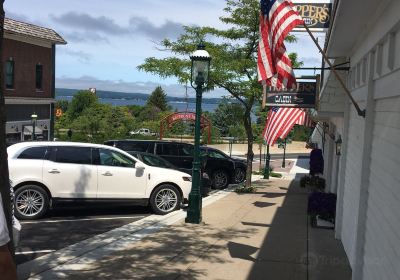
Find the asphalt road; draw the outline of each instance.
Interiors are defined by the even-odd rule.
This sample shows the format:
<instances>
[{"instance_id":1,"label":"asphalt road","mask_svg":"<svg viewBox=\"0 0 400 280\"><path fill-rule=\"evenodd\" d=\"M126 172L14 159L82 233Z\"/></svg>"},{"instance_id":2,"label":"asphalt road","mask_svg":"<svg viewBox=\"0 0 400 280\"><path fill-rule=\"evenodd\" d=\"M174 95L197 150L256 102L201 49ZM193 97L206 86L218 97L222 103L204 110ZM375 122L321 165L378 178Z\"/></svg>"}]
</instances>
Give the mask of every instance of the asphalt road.
<instances>
[{"instance_id":1,"label":"asphalt road","mask_svg":"<svg viewBox=\"0 0 400 280\"><path fill-rule=\"evenodd\" d=\"M64 207L52 210L45 218L38 220L31 220L21 221L22 227L20 243L16 250L16 263L20 264L52 252L113 229L138 220L153 214L150 209L146 207L96 206L93 205L89 207L69 208Z\"/></svg>"}]
</instances>

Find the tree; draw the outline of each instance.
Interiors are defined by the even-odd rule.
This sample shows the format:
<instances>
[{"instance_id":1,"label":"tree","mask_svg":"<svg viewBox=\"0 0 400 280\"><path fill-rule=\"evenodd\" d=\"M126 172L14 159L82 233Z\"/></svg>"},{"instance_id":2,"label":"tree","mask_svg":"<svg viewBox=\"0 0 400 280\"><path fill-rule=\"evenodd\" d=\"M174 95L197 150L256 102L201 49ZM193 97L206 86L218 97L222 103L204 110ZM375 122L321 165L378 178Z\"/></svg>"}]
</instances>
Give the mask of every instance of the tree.
<instances>
[{"instance_id":1,"label":"tree","mask_svg":"<svg viewBox=\"0 0 400 280\"><path fill-rule=\"evenodd\" d=\"M170 110L170 107L167 102L167 96L161 86L157 86L155 90L151 93L150 97L148 98L146 106L152 106L157 108L161 110L161 111L165 111Z\"/></svg>"},{"instance_id":2,"label":"tree","mask_svg":"<svg viewBox=\"0 0 400 280\"><path fill-rule=\"evenodd\" d=\"M55 107L61 109L64 114L68 109L69 104L68 100L57 100L56 105Z\"/></svg>"},{"instance_id":3,"label":"tree","mask_svg":"<svg viewBox=\"0 0 400 280\"><path fill-rule=\"evenodd\" d=\"M87 90L83 90L85 91L78 91L74 96L71 102L68 107L68 114L71 120L73 120L79 116L85 109L98 102L97 97L96 95Z\"/></svg>"},{"instance_id":4,"label":"tree","mask_svg":"<svg viewBox=\"0 0 400 280\"><path fill-rule=\"evenodd\" d=\"M257 69L256 65L259 34L259 0L226 0L227 5L224 10L226 15L220 18L221 22L227 25L227 29L219 29L212 27L184 26L185 32L176 40L164 39L160 44L160 49L170 52L176 56L159 59L152 57L147 58L143 64L137 67L141 70L156 74L164 78L169 77L177 77L180 83L185 84L190 78L190 65L189 54L195 50L200 39L206 42L206 48L212 57L210 79L206 90L211 90L215 88L223 88L233 96L243 106L244 112L243 123L246 133L248 145L247 152L247 166L246 185L250 187L251 181L252 163L254 154L252 149L253 143L253 132L251 118L251 111L254 104L259 102L262 94L262 89L257 80ZM297 55L290 55L295 67L299 65L296 61ZM296 37L288 36L287 41L294 42Z\"/></svg>"},{"instance_id":5,"label":"tree","mask_svg":"<svg viewBox=\"0 0 400 280\"><path fill-rule=\"evenodd\" d=\"M243 127L242 122L244 114L243 106L236 102L232 102L231 99L224 97L212 115L211 119L213 124L213 126L217 127L220 131L222 136L233 136L235 135L230 135L230 131L235 130L231 127L239 127L237 126Z\"/></svg>"}]
</instances>

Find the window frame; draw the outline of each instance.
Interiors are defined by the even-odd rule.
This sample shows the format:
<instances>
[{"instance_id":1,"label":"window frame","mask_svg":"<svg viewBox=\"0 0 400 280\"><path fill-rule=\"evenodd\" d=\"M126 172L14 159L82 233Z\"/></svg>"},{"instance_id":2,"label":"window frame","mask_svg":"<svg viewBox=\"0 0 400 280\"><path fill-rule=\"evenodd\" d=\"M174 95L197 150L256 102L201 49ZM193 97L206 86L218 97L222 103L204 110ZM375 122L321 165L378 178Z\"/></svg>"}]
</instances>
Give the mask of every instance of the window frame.
<instances>
[{"instance_id":1,"label":"window frame","mask_svg":"<svg viewBox=\"0 0 400 280\"><path fill-rule=\"evenodd\" d=\"M5 89L14 89L15 87L15 61L11 58L10 58L6 61L5 66ZM9 70L8 65L11 64L11 70L9 73L8 68ZM8 80L11 79L11 84L8 84Z\"/></svg>"},{"instance_id":2,"label":"window frame","mask_svg":"<svg viewBox=\"0 0 400 280\"><path fill-rule=\"evenodd\" d=\"M35 67L35 87L37 91L42 91L43 89L43 65L41 63L37 63ZM40 71L37 70L41 69L40 70ZM37 79L40 78L40 80ZM39 84L39 88L38 86Z\"/></svg>"},{"instance_id":3,"label":"window frame","mask_svg":"<svg viewBox=\"0 0 400 280\"><path fill-rule=\"evenodd\" d=\"M92 147L78 146L65 146L62 145L58 146L53 146L52 148L50 160L59 164L65 164L84 165L93 165L93 158ZM59 148L78 148L89 149L90 151L90 163L83 163L71 162L67 162L59 161L58 158Z\"/></svg>"}]
</instances>

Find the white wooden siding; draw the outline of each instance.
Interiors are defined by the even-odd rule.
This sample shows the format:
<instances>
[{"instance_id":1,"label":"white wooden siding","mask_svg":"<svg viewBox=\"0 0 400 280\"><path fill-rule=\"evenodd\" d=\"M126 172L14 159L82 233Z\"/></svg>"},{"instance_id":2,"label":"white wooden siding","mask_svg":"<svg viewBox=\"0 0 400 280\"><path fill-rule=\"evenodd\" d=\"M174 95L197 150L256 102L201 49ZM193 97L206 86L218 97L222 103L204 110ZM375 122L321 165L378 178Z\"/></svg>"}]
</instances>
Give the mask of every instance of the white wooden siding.
<instances>
[{"instance_id":1,"label":"white wooden siding","mask_svg":"<svg viewBox=\"0 0 400 280\"><path fill-rule=\"evenodd\" d=\"M350 114L350 118L347 154L342 156L346 156L346 170L344 187L343 206L342 241L350 263L353 264L355 260L355 253L356 227L358 219L359 196L361 180L361 166L364 129L364 119L358 116L356 110L351 107Z\"/></svg>"},{"instance_id":2,"label":"white wooden siding","mask_svg":"<svg viewBox=\"0 0 400 280\"><path fill-rule=\"evenodd\" d=\"M376 102L373 143L371 156L369 196L367 214L365 243L363 277L365 279L400 279L400 172L399 168L400 164L400 97L383 99Z\"/></svg>"}]
</instances>

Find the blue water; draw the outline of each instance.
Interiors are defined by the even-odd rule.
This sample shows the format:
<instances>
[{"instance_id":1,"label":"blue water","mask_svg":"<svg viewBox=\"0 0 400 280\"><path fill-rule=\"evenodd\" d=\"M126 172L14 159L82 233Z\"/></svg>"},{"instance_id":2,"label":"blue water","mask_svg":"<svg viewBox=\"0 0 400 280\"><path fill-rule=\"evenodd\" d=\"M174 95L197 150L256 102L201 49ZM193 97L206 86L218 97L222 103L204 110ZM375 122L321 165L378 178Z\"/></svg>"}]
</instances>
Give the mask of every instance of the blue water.
<instances>
[{"instance_id":1,"label":"blue water","mask_svg":"<svg viewBox=\"0 0 400 280\"><path fill-rule=\"evenodd\" d=\"M146 104L146 100L140 99L124 99L102 98L98 98L99 102L116 106L137 105L143 106ZM180 101L171 101L167 103L173 108L173 111L177 110L178 111L195 111L195 108L196 104L194 103L188 103ZM218 105L219 104L211 103L203 103L202 106L202 110L205 111L214 112ZM55 100L66 100L70 101L72 100L72 96L60 96L55 98L57 99Z\"/></svg>"}]
</instances>

